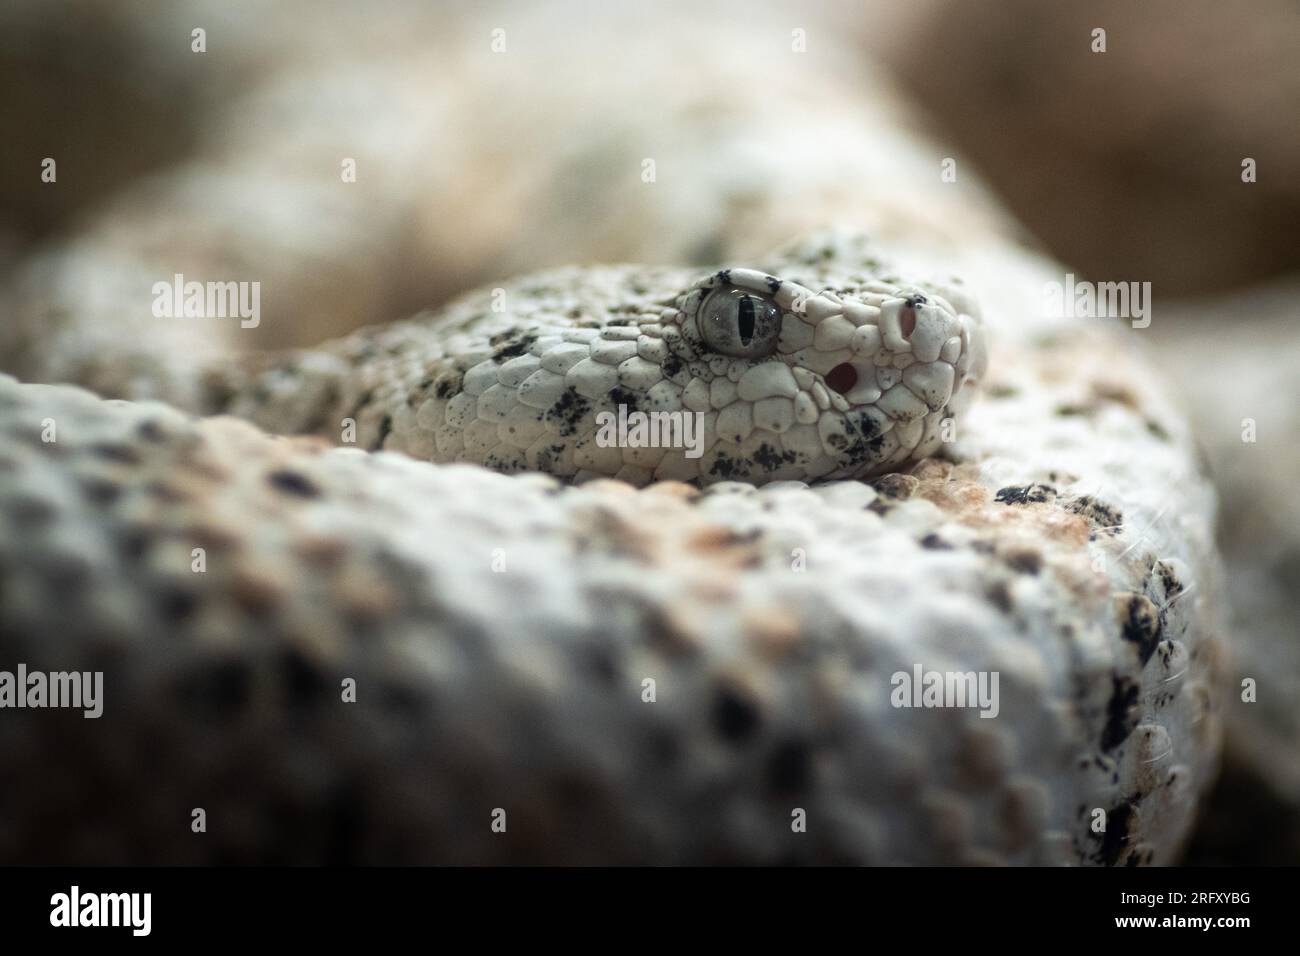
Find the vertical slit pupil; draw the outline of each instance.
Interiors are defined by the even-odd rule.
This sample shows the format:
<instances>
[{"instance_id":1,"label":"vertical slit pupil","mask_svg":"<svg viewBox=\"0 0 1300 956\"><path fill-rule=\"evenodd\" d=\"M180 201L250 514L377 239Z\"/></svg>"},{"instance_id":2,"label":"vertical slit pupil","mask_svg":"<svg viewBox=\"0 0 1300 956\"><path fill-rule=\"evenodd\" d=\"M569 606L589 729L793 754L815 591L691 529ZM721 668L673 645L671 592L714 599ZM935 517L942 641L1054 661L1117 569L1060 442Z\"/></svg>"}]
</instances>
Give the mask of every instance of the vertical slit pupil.
<instances>
[{"instance_id":1,"label":"vertical slit pupil","mask_svg":"<svg viewBox=\"0 0 1300 956\"><path fill-rule=\"evenodd\" d=\"M738 304L738 329L742 345L748 346L753 338L755 327L755 307L753 299L749 297L743 297Z\"/></svg>"}]
</instances>

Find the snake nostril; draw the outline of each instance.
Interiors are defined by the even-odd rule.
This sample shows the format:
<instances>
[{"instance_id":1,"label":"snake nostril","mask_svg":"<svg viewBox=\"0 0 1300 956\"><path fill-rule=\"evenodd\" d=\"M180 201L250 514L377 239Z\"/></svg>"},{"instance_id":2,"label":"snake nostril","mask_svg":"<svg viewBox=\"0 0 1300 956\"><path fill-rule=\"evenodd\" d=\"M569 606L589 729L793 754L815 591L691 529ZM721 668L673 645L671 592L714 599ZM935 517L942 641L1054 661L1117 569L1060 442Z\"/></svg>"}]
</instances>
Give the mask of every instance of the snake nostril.
<instances>
[{"instance_id":1,"label":"snake nostril","mask_svg":"<svg viewBox=\"0 0 1300 956\"><path fill-rule=\"evenodd\" d=\"M832 369L825 377L826 385L838 393L843 394L853 389L857 382L858 374L855 368L850 363L841 363Z\"/></svg>"},{"instance_id":2,"label":"snake nostril","mask_svg":"<svg viewBox=\"0 0 1300 956\"><path fill-rule=\"evenodd\" d=\"M899 315L900 333L904 339L909 339L915 330L917 323L917 316L916 311L918 307L927 303L927 298L918 292L907 296L904 306Z\"/></svg>"}]
</instances>

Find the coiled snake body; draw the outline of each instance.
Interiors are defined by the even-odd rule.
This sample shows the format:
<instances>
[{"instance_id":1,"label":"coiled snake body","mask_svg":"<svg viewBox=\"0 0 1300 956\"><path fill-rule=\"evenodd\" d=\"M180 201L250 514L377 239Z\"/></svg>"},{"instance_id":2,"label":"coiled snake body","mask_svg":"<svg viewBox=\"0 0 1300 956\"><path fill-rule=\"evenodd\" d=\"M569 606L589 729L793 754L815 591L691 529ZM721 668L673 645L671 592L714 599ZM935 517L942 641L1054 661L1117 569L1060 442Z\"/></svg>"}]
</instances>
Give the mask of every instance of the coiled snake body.
<instances>
[{"instance_id":1,"label":"coiled snake body","mask_svg":"<svg viewBox=\"0 0 1300 956\"><path fill-rule=\"evenodd\" d=\"M967 298L932 282L902 284L860 236L832 233L804 241L756 270L722 270L694 282L682 270L621 267L551 271L468 296L438 315L363 331L320 349L265 358L204 359L199 411L225 410L282 433L315 431L339 441L355 416L357 444L406 452L397 456L276 438L226 417L190 419L163 405L106 403L71 388L4 383L0 561L6 653L34 667L103 667L106 711L74 766L101 791L138 797L140 778L164 780L154 813L86 812L76 789L17 787L5 856L30 859L36 817L74 820L52 852L65 859L315 859L447 861L1161 862L1177 852L1217 753L1216 654L1180 529L1132 520L1085 476L1099 456L1121 501L1155 471L1204 488L1184 464L1185 431L1152 391L1088 417L1042 418L1039 409L1120 375L1133 382L1109 330L1000 345L987 401L963 408L985 367L983 328ZM598 446L592 426L600 407L705 409L706 453ZM915 706L893 695L900 673L998 674L995 710ZM4 725L31 755L68 737L66 722L28 715ZM206 843L174 839L180 806L203 806L212 822ZM475 461L503 471L550 470L578 486L417 458ZM1152 453L1141 459L1098 441L1099 421ZM955 443L936 441L942 419L959 413ZM791 481L884 473L874 480ZM498 809L511 821L504 834L490 828Z\"/></svg>"},{"instance_id":2,"label":"coiled snake body","mask_svg":"<svg viewBox=\"0 0 1300 956\"><path fill-rule=\"evenodd\" d=\"M1211 492L1185 423L1132 341L1105 321L1054 321L1024 304L1063 270L1025 250L968 177L940 184L937 151L908 133L910 117L822 30L814 57L790 54L788 23L663 17L661 38L638 47L639 19L576 32L545 9L509 12L511 55L490 55L482 22L451 44L441 30L393 50L400 30L384 31L381 55L344 72L306 41L264 99L236 100L201 161L120 200L76 239L16 271L0 332L0 490L0 665L104 672L103 717L37 709L0 712L0 859L25 862L1156 863L1175 861L1218 760L1223 663ZM389 314L382 298L403 268L475 274L481 257L533 263L546 244L581 262L613 242L630 259L700 260L687 250L720 246L728 267L598 266L536 273L470 293L433 314L364 330L307 350L242 355L149 312L149 284L183 271L202 279L264 278L285 325ZM699 415L697 447L602 439L601 415ZM997 707L933 706L898 689L917 673L997 678ZM853 230L819 232L770 257L733 254L735 242L844 220ZM406 231L411 213L435 193L482 228ZM315 181L305 170L336 172L340 156L359 156L360 182ZM631 175L651 143L665 175L651 188ZM482 93L459 107L445 76ZM189 36L186 12L153 36ZM244 39L265 43L260 15L248 15ZM620 216L573 218L587 207L624 210ZM625 109L651 89L655 110ZM279 216L251 214L273 197Z\"/></svg>"}]
</instances>

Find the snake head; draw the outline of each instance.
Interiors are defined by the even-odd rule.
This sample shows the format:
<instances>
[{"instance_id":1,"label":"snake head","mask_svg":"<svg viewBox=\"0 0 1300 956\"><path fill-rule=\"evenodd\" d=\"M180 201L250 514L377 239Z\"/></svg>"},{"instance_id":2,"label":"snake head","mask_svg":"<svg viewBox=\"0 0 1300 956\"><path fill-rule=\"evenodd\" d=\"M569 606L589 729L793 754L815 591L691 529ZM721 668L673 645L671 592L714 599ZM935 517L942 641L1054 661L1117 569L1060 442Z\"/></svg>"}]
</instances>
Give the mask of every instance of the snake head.
<instances>
[{"instance_id":1,"label":"snake head","mask_svg":"<svg viewBox=\"0 0 1300 956\"><path fill-rule=\"evenodd\" d=\"M753 269L725 269L695 280L677 270L630 266L571 267L519 279L509 308L497 313L483 296L467 298L456 319L410 326L396 340L373 343L360 355L397 355L380 364L376 382L362 381L360 398L344 397L348 416L354 404L362 442L430 460L472 462L502 471L540 470L570 481L606 476L639 485L666 479L705 485L730 479L754 482L871 477L901 468L934 452L955 434L951 424L969 400L985 369L983 329L973 307L955 308L938 290L861 277L858 265L787 257L784 264L813 280L803 283ZM403 357L408 346L435 353L426 363Z\"/></svg>"},{"instance_id":2,"label":"snake head","mask_svg":"<svg viewBox=\"0 0 1300 956\"><path fill-rule=\"evenodd\" d=\"M983 327L976 315L960 311L936 291L869 280L843 289L815 292L796 282L759 271L738 268L721 270L696 282L664 317L664 339L691 375L681 394L685 408L712 416L713 439L701 463L701 480L741 479L755 481L782 479L863 478L889 472L935 453L945 440L953 440L955 416L966 407L987 366Z\"/></svg>"}]
</instances>

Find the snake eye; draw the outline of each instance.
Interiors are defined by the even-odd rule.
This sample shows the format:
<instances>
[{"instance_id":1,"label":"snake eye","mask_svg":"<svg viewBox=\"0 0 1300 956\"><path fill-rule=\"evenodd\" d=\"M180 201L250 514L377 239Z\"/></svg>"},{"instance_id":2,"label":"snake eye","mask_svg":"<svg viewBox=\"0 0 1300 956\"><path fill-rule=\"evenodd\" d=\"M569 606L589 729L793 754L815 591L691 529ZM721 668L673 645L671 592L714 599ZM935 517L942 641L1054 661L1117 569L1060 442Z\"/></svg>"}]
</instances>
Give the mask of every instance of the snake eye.
<instances>
[{"instance_id":1,"label":"snake eye","mask_svg":"<svg viewBox=\"0 0 1300 956\"><path fill-rule=\"evenodd\" d=\"M706 345L718 353L739 358L760 358L771 354L775 349L782 328L782 312L774 302L759 295L737 288L722 288L710 293L703 303L699 313L699 332Z\"/></svg>"}]
</instances>

